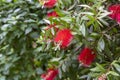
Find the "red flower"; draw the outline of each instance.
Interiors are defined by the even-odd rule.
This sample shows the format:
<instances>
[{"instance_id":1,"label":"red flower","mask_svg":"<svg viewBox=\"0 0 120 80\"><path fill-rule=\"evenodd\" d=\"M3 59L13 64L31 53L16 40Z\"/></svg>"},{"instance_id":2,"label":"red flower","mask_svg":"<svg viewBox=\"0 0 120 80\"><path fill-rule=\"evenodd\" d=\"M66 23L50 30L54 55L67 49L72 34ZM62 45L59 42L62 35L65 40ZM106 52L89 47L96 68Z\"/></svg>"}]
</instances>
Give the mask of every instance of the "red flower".
<instances>
[{"instance_id":1,"label":"red flower","mask_svg":"<svg viewBox=\"0 0 120 80\"><path fill-rule=\"evenodd\" d=\"M115 4L117 5L113 5L109 6L108 10L112 13L109 15L112 19L115 19L119 24L120 22L120 4Z\"/></svg>"},{"instance_id":2,"label":"red flower","mask_svg":"<svg viewBox=\"0 0 120 80\"><path fill-rule=\"evenodd\" d=\"M119 22L117 23L120 23L120 12L118 15L117 13L117 18L115 19Z\"/></svg>"},{"instance_id":3,"label":"red flower","mask_svg":"<svg viewBox=\"0 0 120 80\"><path fill-rule=\"evenodd\" d=\"M54 7L57 1L58 0L46 0L44 4L45 7L50 8Z\"/></svg>"},{"instance_id":4,"label":"red flower","mask_svg":"<svg viewBox=\"0 0 120 80\"><path fill-rule=\"evenodd\" d=\"M57 15L56 11L52 11L54 12L47 13L47 17L58 17L58 13Z\"/></svg>"},{"instance_id":5,"label":"red flower","mask_svg":"<svg viewBox=\"0 0 120 80\"><path fill-rule=\"evenodd\" d=\"M106 80L107 76L106 78L106 74L102 74L99 78L98 76L98 80Z\"/></svg>"},{"instance_id":6,"label":"red flower","mask_svg":"<svg viewBox=\"0 0 120 80\"><path fill-rule=\"evenodd\" d=\"M95 58L95 54L93 53L94 51L86 47L87 48L85 48L81 51L79 56L78 57L79 62L80 62L84 65L82 66L89 67Z\"/></svg>"},{"instance_id":7,"label":"red flower","mask_svg":"<svg viewBox=\"0 0 120 80\"><path fill-rule=\"evenodd\" d=\"M62 48L64 48L68 46L72 40L73 39L73 35L71 34L71 30L67 29L61 29L63 30L59 30L56 35L54 39L54 42L59 43L60 43Z\"/></svg>"},{"instance_id":8,"label":"red flower","mask_svg":"<svg viewBox=\"0 0 120 80\"><path fill-rule=\"evenodd\" d=\"M42 78L45 80L54 80L58 73L58 70L56 69L48 69L47 73L46 74L42 74L41 77Z\"/></svg>"}]
</instances>

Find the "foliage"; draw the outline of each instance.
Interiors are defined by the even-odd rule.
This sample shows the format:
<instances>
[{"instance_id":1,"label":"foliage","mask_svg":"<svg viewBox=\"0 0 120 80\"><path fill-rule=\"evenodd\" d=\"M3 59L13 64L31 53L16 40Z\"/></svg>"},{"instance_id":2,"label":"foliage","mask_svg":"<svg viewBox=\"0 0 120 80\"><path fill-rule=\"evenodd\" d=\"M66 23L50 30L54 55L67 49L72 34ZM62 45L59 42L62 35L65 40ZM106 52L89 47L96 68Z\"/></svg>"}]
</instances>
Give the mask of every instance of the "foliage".
<instances>
[{"instance_id":1,"label":"foliage","mask_svg":"<svg viewBox=\"0 0 120 80\"><path fill-rule=\"evenodd\" d=\"M113 20L107 15L111 14L109 13L107 7L113 3L115 4L119 2L119 0L58 0L56 5L52 8L43 8L43 4L40 4L38 0L1 0L0 3L0 80L42 80L40 75L47 71L48 68L57 68L59 71L59 73L55 80L96 80L103 75L109 80L119 80L120 78L120 25L114 20ZM48 24L55 24L57 28L62 29L67 28L71 30L74 37L70 45L66 48L62 48L54 43L53 40L57 32L55 27L45 30ZM86 46L94 50L96 54L96 58L90 67L84 67L77 59L78 56L82 49ZM52 17L48 18L47 13L52 11L56 11L59 17Z\"/></svg>"}]
</instances>

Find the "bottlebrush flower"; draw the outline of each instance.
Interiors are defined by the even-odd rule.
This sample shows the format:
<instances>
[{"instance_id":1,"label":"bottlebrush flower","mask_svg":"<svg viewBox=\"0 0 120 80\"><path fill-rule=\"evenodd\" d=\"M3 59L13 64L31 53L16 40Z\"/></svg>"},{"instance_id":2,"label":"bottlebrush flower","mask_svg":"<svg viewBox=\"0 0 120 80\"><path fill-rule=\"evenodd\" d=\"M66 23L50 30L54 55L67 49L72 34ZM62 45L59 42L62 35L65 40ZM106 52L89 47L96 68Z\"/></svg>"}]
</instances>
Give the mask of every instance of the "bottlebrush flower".
<instances>
[{"instance_id":1,"label":"bottlebrush flower","mask_svg":"<svg viewBox=\"0 0 120 80\"><path fill-rule=\"evenodd\" d=\"M85 47L80 53L78 57L79 62L80 62L84 65L82 66L89 67L95 58L95 56L94 51L89 48Z\"/></svg>"},{"instance_id":2,"label":"bottlebrush flower","mask_svg":"<svg viewBox=\"0 0 120 80\"><path fill-rule=\"evenodd\" d=\"M67 29L61 29L63 30L59 30L56 35L54 39L54 42L59 43L61 44L59 45L63 48L67 47L69 45L73 38L73 35L71 34L71 30Z\"/></svg>"},{"instance_id":3,"label":"bottlebrush flower","mask_svg":"<svg viewBox=\"0 0 120 80\"><path fill-rule=\"evenodd\" d=\"M120 23L120 12L118 15L117 13L117 18L115 19L119 22L117 23Z\"/></svg>"},{"instance_id":4,"label":"bottlebrush flower","mask_svg":"<svg viewBox=\"0 0 120 80\"><path fill-rule=\"evenodd\" d=\"M54 80L55 78L58 74L58 70L56 69L48 69L47 73L41 75L41 79L42 78L45 80Z\"/></svg>"},{"instance_id":5,"label":"bottlebrush flower","mask_svg":"<svg viewBox=\"0 0 120 80\"><path fill-rule=\"evenodd\" d=\"M56 11L52 11L54 12L47 13L47 17L58 17L58 13L57 15Z\"/></svg>"},{"instance_id":6,"label":"bottlebrush flower","mask_svg":"<svg viewBox=\"0 0 120 80\"><path fill-rule=\"evenodd\" d=\"M109 16L113 19L115 19L119 24L120 22L120 4L114 4L116 5L112 5L108 7L108 9L111 13Z\"/></svg>"},{"instance_id":7,"label":"bottlebrush flower","mask_svg":"<svg viewBox=\"0 0 120 80\"><path fill-rule=\"evenodd\" d=\"M54 7L57 2L57 0L45 0L44 6L48 8L50 8Z\"/></svg>"},{"instance_id":8,"label":"bottlebrush flower","mask_svg":"<svg viewBox=\"0 0 120 80\"><path fill-rule=\"evenodd\" d=\"M106 74L102 74L99 78L98 76L98 80L106 80L107 77Z\"/></svg>"}]
</instances>

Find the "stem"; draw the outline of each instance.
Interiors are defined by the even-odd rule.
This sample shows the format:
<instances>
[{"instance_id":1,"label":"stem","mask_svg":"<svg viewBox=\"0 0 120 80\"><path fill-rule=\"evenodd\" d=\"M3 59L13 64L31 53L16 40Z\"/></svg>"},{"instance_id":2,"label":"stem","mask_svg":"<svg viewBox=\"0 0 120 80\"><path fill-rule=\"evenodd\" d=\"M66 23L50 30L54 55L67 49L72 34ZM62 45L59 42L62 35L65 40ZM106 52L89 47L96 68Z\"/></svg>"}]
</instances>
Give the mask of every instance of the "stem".
<instances>
[{"instance_id":1,"label":"stem","mask_svg":"<svg viewBox=\"0 0 120 80\"><path fill-rule=\"evenodd\" d=\"M104 34L119 24L114 24L113 26L109 27L104 31L101 33Z\"/></svg>"}]
</instances>

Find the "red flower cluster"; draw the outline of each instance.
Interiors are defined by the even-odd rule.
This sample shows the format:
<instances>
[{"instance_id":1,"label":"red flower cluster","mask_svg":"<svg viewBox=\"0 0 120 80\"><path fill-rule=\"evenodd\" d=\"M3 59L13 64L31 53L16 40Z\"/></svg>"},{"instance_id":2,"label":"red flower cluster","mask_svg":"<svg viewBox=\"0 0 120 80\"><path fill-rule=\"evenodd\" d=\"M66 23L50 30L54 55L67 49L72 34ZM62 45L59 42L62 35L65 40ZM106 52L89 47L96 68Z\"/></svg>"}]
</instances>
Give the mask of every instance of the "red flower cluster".
<instances>
[{"instance_id":1,"label":"red flower cluster","mask_svg":"<svg viewBox=\"0 0 120 80\"><path fill-rule=\"evenodd\" d=\"M58 0L46 0L44 4L45 7L50 8L54 7L57 1Z\"/></svg>"},{"instance_id":2,"label":"red flower cluster","mask_svg":"<svg viewBox=\"0 0 120 80\"><path fill-rule=\"evenodd\" d=\"M47 13L47 17L58 17L58 13L57 15L56 11L52 11L54 12Z\"/></svg>"},{"instance_id":3,"label":"red flower cluster","mask_svg":"<svg viewBox=\"0 0 120 80\"><path fill-rule=\"evenodd\" d=\"M58 70L54 69L48 69L47 73L41 75L41 79L42 78L45 80L54 80L55 78L58 74Z\"/></svg>"},{"instance_id":4,"label":"red flower cluster","mask_svg":"<svg viewBox=\"0 0 120 80\"><path fill-rule=\"evenodd\" d=\"M57 32L56 36L55 36L53 41L58 44L60 44L61 49L62 48L65 48L69 46L69 45L73 39L73 36L70 29L62 29L58 31ZM94 52L94 51L88 48L84 48L78 57L79 63L80 61L83 65L84 66L89 67L90 66L92 62L95 58L96 55L92 53ZM59 72L58 73L58 69L49 69L48 68L47 73L42 74L41 77L42 78L45 80L54 80L56 76L57 76ZM54 7L57 1L58 0L45 0L44 2L44 6L47 8L51 8ZM51 12L47 13L47 14L48 19L50 17L59 17L59 16L56 11ZM59 29L55 27L56 25L56 23L52 23L54 24L49 24L48 27L44 30L47 30L54 27L54 28L58 30Z\"/></svg>"},{"instance_id":5,"label":"red flower cluster","mask_svg":"<svg viewBox=\"0 0 120 80\"><path fill-rule=\"evenodd\" d=\"M117 5L113 5L109 6L108 10L112 13L109 15L112 19L115 19L119 24L120 22L120 4L115 4Z\"/></svg>"},{"instance_id":6,"label":"red flower cluster","mask_svg":"<svg viewBox=\"0 0 120 80\"><path fill-rule=\"evenodd\" d=\"M72 40L73 39L73 35L71 34L71 30L67 29L61 29L63 30L59 30L56 35L54 39L54 42L59 43L60 43L62 48L64 48L68 46Z\"/></svg>"},{"instance_id":7,"label":"red flower cluster","mask_svg":"<svg viewBox=\"0 0 120 80\"><path fill-rule=\"evenodd\" d=\"M84 65L82 66L89 67L95 58L95 54L93 53L94 51L86 47L86 48L83 49L78 57L79 62L80 62Z\"/></svg>"}]
</instances>

